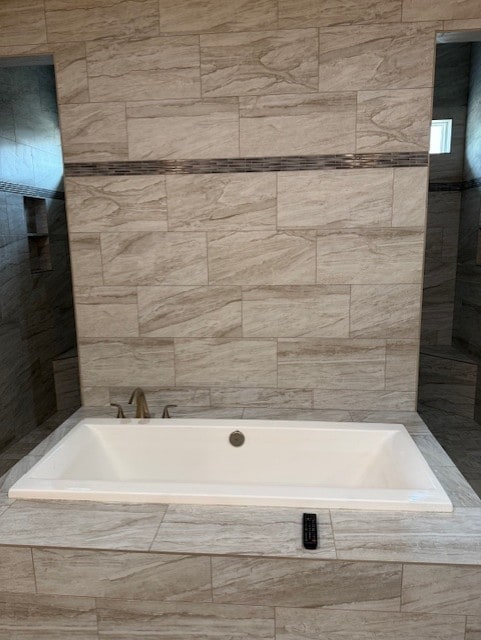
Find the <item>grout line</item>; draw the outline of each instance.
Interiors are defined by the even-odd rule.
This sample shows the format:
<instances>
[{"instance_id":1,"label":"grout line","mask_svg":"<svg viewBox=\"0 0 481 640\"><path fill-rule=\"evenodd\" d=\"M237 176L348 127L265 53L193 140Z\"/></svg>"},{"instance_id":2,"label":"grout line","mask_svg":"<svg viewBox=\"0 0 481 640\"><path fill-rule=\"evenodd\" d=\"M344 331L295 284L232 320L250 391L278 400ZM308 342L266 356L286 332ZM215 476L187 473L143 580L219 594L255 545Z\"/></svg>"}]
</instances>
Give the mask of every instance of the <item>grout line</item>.
<instances>
[{"instance_id":1,"label":"grout line","mask_svg":"<svg viewBox=\"0 0 481 640\"><path fill-rule=\"evenodd\" d=\"M405 564L404 561L401 565L401 582L400 597L399 612L402 612L403 598L404 578L404 568Z\"/></svg>"},{"instance_id":2,"label":"grout line","mask_svg":"<svg viewBox=\"0 0 481 640\"><path fill-rule=\"evenodd\" d=\"M32 564L33 573L35 588L35 593L38 594L38 589L36 573L35 564L33 553L33 547L30 547L30 549Z\"/></svg>"}]
</instances>

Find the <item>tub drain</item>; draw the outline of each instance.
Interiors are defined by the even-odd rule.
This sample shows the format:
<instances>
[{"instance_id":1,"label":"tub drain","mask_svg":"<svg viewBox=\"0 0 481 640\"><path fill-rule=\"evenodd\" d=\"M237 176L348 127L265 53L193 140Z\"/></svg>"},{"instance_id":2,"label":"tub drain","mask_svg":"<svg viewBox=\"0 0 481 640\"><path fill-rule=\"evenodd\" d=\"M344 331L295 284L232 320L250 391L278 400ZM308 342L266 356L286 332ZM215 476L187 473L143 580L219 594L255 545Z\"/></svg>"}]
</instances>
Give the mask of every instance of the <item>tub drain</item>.
<instances>
[{"instance_id":1,"label":"tub drain","mask_svg":"<svg viewBox=\"0 0 481 640\"><path fill-rule=\"evenodd\" d=\"M230 434L229 439L230 444L235 447L238 447L243 445L245 441L245 437L243 433L237 430Z\"/></svg>"}]
</instances>

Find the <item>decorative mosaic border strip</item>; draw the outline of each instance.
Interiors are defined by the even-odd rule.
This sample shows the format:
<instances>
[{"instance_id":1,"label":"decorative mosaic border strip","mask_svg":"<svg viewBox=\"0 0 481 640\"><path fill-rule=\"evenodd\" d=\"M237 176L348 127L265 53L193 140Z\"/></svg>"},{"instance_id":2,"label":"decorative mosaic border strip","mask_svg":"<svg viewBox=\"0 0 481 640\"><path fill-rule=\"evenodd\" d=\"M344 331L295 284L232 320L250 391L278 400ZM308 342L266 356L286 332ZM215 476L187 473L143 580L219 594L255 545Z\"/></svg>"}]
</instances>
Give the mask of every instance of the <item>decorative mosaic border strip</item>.
<instances>
[{"instance_id":1,"label":"decorative mosaic border strip","mask_svg":"<svg viewBox=\"0 0 481 640\"><path fill-rule=\"evenodd\" d=\"M383 168L396 167L423 167L428 165L428 153L394 152L392 153L338 154L307 156L275 156L271 157L169 160L69 163L65 164L65 175L70 177L77 176L100 175L151 175L176 174L233 173L287 171Z\"/></svg>"},{"instance_id":2,"label":"decorative mosaic border strip","mask_svg":"<svg viewBox=\"0 0 481 640\"><path fill-rule=\"evenodd\" d=\"M38 187L8 182L0 181L0 192L5 192L19 194L25 196L64 200L65 196L63 191L51 190Z\"/></svg>"},{"instance_id":3,"label":"decorative mosaic border strip","mask_svg":"<svg viewBox=\"0 0 481 640\"><path fill-rule=\"evenodd\" d=\"M429 182L429 192L452 191L462 191L481 187L481 177L477 177L479 178L474 178L467 181L451 182Z\"/></svg>"}]
</instances>

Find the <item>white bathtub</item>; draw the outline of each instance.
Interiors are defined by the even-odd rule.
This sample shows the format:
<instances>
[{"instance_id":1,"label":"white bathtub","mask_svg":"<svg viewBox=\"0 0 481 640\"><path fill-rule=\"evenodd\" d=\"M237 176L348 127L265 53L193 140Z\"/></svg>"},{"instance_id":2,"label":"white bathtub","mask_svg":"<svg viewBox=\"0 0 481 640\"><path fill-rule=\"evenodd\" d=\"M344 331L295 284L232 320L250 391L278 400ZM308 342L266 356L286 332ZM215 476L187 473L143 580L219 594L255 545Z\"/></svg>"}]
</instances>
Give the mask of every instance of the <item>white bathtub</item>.
<instances>
[{"instance_id":1,"label":"white bathtub","mask_svg":"<svg viewBox=\"0 0 481 640\"><path fill-rule=\"evenodd\" d=\"M144 420L84 419L33 467L9 489L9 497L29 499L53 499L163 503L182 503L364 509L442 511L452 511L451 502L403 425L380 424L250 420L160 419ZM245 443L237 448L229 443L229 434L238 429L245 435Z\"/></svg>"}]
</instances>

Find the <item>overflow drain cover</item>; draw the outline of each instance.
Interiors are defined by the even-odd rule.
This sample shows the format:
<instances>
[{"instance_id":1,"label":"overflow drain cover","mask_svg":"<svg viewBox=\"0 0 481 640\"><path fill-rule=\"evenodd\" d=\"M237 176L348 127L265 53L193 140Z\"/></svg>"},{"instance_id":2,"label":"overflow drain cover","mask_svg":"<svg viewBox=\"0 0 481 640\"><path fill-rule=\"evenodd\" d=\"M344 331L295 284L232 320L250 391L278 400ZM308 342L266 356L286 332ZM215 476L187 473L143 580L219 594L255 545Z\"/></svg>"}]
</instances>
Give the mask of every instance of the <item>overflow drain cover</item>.
<instances>
[{"instance_id":1,"label":"overflow drain cover","mask_svg":"<svg viewBox=\"0 0 481 640\"><path fill-rule=\"evenodd\" d=\"M230 434L229 439L230 444L235 447L238 447L243 445L245 441L245 437L243 433L237 430Z\"/></svg>"}]
</instances>

